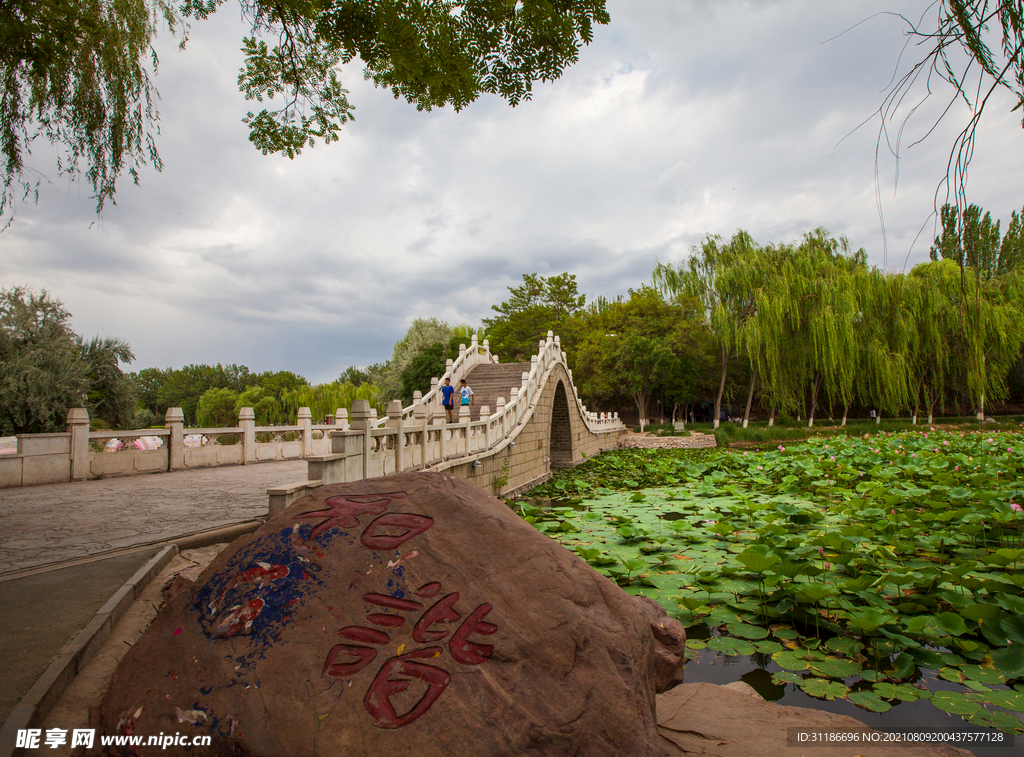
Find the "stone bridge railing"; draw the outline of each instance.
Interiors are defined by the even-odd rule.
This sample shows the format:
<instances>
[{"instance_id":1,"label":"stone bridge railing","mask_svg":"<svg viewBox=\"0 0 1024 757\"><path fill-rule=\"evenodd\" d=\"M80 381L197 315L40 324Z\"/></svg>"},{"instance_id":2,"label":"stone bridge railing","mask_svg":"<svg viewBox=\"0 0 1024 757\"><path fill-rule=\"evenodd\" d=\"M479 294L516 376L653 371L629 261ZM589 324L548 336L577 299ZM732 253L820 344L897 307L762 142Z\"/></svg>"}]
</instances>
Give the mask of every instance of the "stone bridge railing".
<instances>
[{"instance_id":1,"label":"stone bridge railing","mask_svg":"<svg viewBox=\"0 0 1024 757\"><path fill-rule=\"evenodd\" d=\"M588 433L594 435L617 434L625 429L617 413L595 413L587 410L578 396L558 338L548 331L547 339L539 342L538 353L532 357L530 371L522 373L521 386L507 401L499 396L493 414L488 406L481 407L480 420L471 421L469 407L459 406L459 422L447 423L441 408L437 387L448 376L456 383L476 365L485 362L496 363L485 341L481 351L475 336L469 350L462 348L458 360L449 362L448 371L439 379L432 379L430 392L424 396L414 392L414 403L405 409L398 400L391 401L381 427L366 399L353 402L351 417L340 416L336 428L330 431L331 453L308 458L308 480L268 490L271 514L279 512L309 489L328 484L354 481L414 470L442 471L458 466L483 466L483 462L515 447L515 440L531 419L538 399L556 365L565 371L571 387L571 400Z\"/></svg>"},{"instance_id":2,"label":"stone bridge railing","mask_svg":"<svg viewBox=\"0 0 1024 757\"><path fill-rule=\"evenodd\" d=\"M331 443L328 433L336 425L312 423L310 408L299 408L296 425L274 426L256 426L253 408L241 408L237 427L187 428L181 408L170 408L165 415L165 428L129 430L89 430L90 421L86 408L74 408L69 411L66 432L19 435L14 453L0 454L0 488L5 488L195 468L304 458L329 452Z\"/></svg>"}]
</instances>

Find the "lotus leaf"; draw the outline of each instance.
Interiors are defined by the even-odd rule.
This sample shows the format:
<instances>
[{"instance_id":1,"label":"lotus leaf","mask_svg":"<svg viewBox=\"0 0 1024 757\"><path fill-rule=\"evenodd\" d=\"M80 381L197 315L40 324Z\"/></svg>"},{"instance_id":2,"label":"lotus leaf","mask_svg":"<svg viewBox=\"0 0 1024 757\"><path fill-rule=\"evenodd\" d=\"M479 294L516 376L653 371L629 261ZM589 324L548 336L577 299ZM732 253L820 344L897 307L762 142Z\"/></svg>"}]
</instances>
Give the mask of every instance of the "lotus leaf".
<instances>
[{"instance_id":1,"label":"lotus leaf","mask_svg":"<svg viewBox=\"0 0 1024 757\"><path fill-rule=\"evenodd\" d=\"M809 661L801 658L793 651L785 650L776 653L772 655L772 659L782 668L793 671L798 671L807 670L810 666Z\"/></svg>"},{"instance_id":2,"label":"lotus leaf","mask_svg":"<svg viewBox=\"0 0 1024 757\"><path fill-rule=\"evenodd\" d=\"M991 688L977 681L969 679L963 680L963 685L969 689L976 692L986 692L991 691Z\"/></svg>"},{"instance_id":3,"label":"lotus leaf","mask_svg":"<svg viewBox=\"0 0 1024 757\"><path fill-rule=\"evenodd\" d=\"M824 679L816 678L805 678L798 684L803 691L810 696L818 698L822 698L832 701L836 699L845 697L850 691L848 687L841 683Z\"/></svg>"},{"instance_id":4,"label":"lotus leaf","mask_svg":"<svg viewBox=\"0 0 1024 757\"><path fill-rule=\"evenodd\" d=\"M970 699L966 695L953 691L940 691L933 694L930 700L934 706L942 710L951 714L962 715L972 715L976 713L981 709L981 705L977 701Z\"/></svg>"},{"instance_id":5,"label":"lotus leaf","mask_svg":"<svg viewBox=\"0 0 1024 757\"><path fill-rule=\"evenodd\" d=\"M1024 597L1015 596L1012 594L997 594L996 600L1001 608L1008 609L1012 613L1016 613L1020 615L1024 615Z\"/></svg>"},{"instance_id":6,"label":"lotus leaf","mask_svg":"<svg viewBox=\"0 0 1024 757\"><path fill-rule=\"evenodd\" d=\"M1016 645L995 650L990 653L991 660L995 668L996 668L1008 678L1013 678L1020 677L1024 672L1024 647Z\"/></svg>"},{"instance_id":7,"label":"lotus leaf","mask_svg":"<svg viewBox=\"0 0 1024 757\"><path fill-rule=\"evenodd\" d=\"M792 628L786 627L773 627L771 629L775 638L786 640L791 640L800 638L800 634Z\"/></svg>"},{"instance_id":8,"label":"lotus leaf","mask_svg":"<svg viewBox=\"0 0 1024 757\"><path fill-rule=\"evenodd\" d=\"M1016 614L1011 616L1003 617L1000 621L1000 628L1008 639L1015 644L1024 644L1024 618Z\"/></svg>"},{"instance_id":9,"label":"lotus leaf","mask_svg":"<svg viewBox=\"0 0 1024 757\"><path fill-rule=\"evenodd\" d=\"M786 683L791 683L797 685L801 685L803 678L790 671L783 670L772 674L772 683L776 685L782 685Z\"/></svg>"},{"instance_id":10,"label":"lotus leaf","mask_svg":"<svg viewBox=\"0 0 1024 757\"><path fill-rule=\"evenodd\" d=\"M852 657L861 652L865 646L862 643L848 637L837 636L828 640L825 645L830 650L834 652Z\"/></svg>"},{"instance_id":11,"label":"lotus leaf","mask_svg":"<svg viewBox=\"0 0 1024 757\"><path fill-rule=\"evenodd\" d=\"M950 612L945 612L933 616L937 624L945 631L955 636L959 636L967 632L967 627L960 615Z\"/></svg>"},{"instance_id":12,"label":"lotus leaf","mask_svg":"<svg viewBox=\"0 0 1024 757\"><path fill-rule=\"evenodd\" d=\"M851 692L847 698L857 706L870 711L879 713L886 712L891 709L891 705L872 691L864 690Z\"/></svg>"},{"instance_id":13,"label":"lotus leaf","mask_svg":"<svg viewBox=\"0 0 1024 757\"><path fill-rule=\"evenodd\" d=\"M961 610L961 614L968 619L979 623L996 619L1001 615L1001 611L999 607L991 604L984 604L974 603L967 606Z\"/></svg>"},{"instance_id":14,"label":"lotus leaf","mask_svg":"<svg viewBox=\"0 0 1024 757\"><path fill-rule=\"evenodd\" d=\"M833 658L829 658L824 660L810 662L810 669L812 673L821 676L833 678L847 678L858 674L862 668L861 664L852 660L844 660Z\"/></svg>"},{"instance_id":15,"label":"lotus leaf","mask_svg":"<svg viewBox=\"0 0 1024 757\"><path fill-rule=\"evenodd\" d=\"M961 670L954 668L942 668L939 673L939 677L944 680L959 684L964 682L965 677Z\"/></svg>"},{"instance_id":16,"label":"lotus leaf","mask_svg":"<svg viewBox=\"0 0 1024 757\"><path fill-rule=\"evenodd\" d=\"M1019 719L1008 713L1001 711L981 710L968 718L969 722L976 725L994 728L1007 733L1024 734L1024 726Z\"/></svg>"},{"instance_id":17,"label":"lotus leaf","mask_svg":"<svg viewBox=\"0 0 1024 757\"><path fill-rule=\"evenodd\" d=\"M748 641L725 636L721 636L709 640L707 643L708 648L721 652L729 656L746 655L750 655L756 653L756 647Z\"/></svg>"}]
</instances>

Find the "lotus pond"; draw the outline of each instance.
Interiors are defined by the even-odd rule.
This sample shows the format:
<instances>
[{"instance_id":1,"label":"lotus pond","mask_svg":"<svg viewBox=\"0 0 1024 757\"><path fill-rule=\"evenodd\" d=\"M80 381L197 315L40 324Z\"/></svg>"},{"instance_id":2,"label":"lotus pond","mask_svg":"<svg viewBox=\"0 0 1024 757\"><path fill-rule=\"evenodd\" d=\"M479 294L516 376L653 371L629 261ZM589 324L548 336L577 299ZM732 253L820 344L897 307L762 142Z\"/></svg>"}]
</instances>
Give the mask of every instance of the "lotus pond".
<instances>
[{"instance_id":1,"label":"lotus pond","mask_svg":"<svg viewBox=\"0 0 1024 757\"><path fill-rule=\"evenodd\" d=\"M1024 480L1024 438L1015 433L931 431L826 438L766 452L711 450L626 450L603 454L533 490L514 507L539 530L561 542L630 593L653 597L688 628L688 682L692 667L717 661L732 664L772 699L797 689L827 709L858 708L880 714L904 704L916 721L890 727L912 727L925 716L930 725L969 727L940 713L958 716L974 725L1024 735L1024 566Z\"/></svg>"}]
</instances>

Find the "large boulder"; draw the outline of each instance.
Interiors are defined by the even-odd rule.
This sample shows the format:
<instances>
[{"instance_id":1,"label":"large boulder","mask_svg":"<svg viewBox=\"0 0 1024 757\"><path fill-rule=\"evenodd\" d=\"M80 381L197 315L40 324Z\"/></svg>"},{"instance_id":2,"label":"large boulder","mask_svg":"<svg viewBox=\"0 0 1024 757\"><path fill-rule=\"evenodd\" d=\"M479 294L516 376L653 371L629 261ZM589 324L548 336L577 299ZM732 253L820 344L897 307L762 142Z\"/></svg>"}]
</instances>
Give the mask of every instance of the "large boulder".
<instances>
[{"instance_id":1,"label":"large boulder","mask_svg":"<svg viewBox=\"0 0 1024 757\"><path fill-rule=\"evenodd\" d=\"M657 608L638 602L559 544L535 531L501 502L453 475L416 473L320 488L223 551L191 586L173 598L120 664L99 714L99 732L142 735L181 734L168 748L139 748L138 753L272 757L332 755L548 755L662 757L664 746L656 728L655 693L678 679L684 639L681 627ZM209 747L192 746L196 734L212 736Z\"/></svg>"}]
</instances>

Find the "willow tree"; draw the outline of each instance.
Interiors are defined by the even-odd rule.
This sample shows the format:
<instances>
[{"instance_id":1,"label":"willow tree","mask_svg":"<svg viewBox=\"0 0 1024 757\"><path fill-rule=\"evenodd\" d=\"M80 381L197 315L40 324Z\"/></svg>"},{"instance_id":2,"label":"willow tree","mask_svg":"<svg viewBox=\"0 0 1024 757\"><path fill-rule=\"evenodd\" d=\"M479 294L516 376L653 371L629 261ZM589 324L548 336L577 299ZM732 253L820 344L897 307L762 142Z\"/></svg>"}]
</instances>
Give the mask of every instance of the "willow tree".
<instances>
[{"instance_id":1,"label":"willow tree","mask_svg":"<svg viewBox=\"0 0 1024 757\"><path fill-rule=\"evenodd\" d=\"M760 248L747 232L739 229L727 245L720 236L708 235L699 249L694 247L688 263L681 262L676 266L657 262L653 274L654 285L664 294L677 299L693 298L700 302L713 334L720 360L720 378L715 397L714 416L714 428L720 425L721 408L730 360L742 354L744 324L756 314L752 292L760 274L758 259Z\"/></svg>"},{"instance_id":2,"label":"willow tree","mask_svg":"<svg viewBox=\"0 0 1024 757\"><path fill-rule=\"evenodd\" d=\"M908 355L915 325L913 290L905 285L902 277L891 275L877 268L860 270L856 283L859 299L859 309L854 330L857 349L854 396L862 403L880 411L876 420L880 422L881 414L897 415L908 403Z\"/></svg>"},{"instance_id":3,"label":"willow tree","mask_svg":"<svg viewBox=\"0 0 1024 757\"><path fill-rule=\"evenodd\" d=\"M799 394L802 398L805 386L809 395L808 426L812 426L823 387L830 398L837 398L848 405L852 395L857 353L854 328L859 309L857 273L866 267L866 253L861 249L851 254L846 237L832 238L823 227L805 234L800 243L787 258L784 276L788 292L785 305L790 311L788 341L789 360L796 363L798 369L791 374L800 382Z\"/></svg>"}]
</instances>

